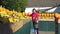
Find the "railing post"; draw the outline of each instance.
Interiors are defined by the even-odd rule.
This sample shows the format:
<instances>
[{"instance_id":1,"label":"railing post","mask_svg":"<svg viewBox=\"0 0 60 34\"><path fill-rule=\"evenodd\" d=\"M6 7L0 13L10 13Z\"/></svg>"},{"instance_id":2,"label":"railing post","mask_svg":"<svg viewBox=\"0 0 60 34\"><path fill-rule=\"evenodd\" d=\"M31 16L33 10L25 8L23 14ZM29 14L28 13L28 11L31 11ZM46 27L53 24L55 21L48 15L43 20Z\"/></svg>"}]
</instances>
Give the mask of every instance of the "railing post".
<instances>
[{"instance_id":1,"label":"railing post","mask_svg":"<svg viewBox=\"0 0 60 34\"><path fill-rule=\"evenodd\" d=\"M55 15L54 13L55 23L55 34L58 34L58 19Z\"/></svg>"}]
</instances>

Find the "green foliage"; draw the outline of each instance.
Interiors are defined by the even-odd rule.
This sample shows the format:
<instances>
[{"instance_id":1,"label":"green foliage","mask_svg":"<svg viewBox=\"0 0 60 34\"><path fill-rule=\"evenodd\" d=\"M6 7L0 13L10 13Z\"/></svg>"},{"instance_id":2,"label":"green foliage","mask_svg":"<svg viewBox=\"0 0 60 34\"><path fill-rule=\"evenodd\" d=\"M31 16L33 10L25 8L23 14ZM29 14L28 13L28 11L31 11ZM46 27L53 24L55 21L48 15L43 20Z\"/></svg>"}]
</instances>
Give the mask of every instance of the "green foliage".
<instances>
[{"instance_id":1,"label":"green foliage","mask_svg":"<svg viewBox=\"0 0 60 34\"><path fill-rule=\"evenodd\" d=\"M27 6L27 0L2 0L1 4L2 2L2 5L11 10L13 10L13 9L17 11L24 11L26 6Z\"/></svg>"}]
</instances>

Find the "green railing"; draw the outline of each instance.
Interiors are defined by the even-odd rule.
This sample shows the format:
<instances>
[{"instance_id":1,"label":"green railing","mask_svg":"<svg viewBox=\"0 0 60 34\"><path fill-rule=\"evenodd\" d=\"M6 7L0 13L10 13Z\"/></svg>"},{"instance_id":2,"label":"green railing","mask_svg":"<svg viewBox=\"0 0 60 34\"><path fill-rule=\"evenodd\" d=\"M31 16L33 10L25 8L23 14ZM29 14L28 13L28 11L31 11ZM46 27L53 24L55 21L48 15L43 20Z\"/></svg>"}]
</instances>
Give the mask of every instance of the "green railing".
<instances>
[{"instance_id":1,"label":"green railing","mask_svg":"<svg viewBox=\"0 0 60 34\"><path fill-rule=\"evenodd\" d=\"M60 34L60 22L58 25L58 34Z\"/></svg>"},{"instance_id":2,"label":"green railing","mask_svg":"<svg viewBox=\"0 0 60 34\"><path fill-rule=\"evenodd\" d=\"M54 33L55 29L55 23L52 21L40 21L39 24L39 31L53 31Z\"/></svg>"},{"instance_id":3,"label":"green railing","mask_svg":"<svg viewBox=\"0 0 60 34\"><path fill-rule=\"evenodd\" d=\"M39 31L48 31L55 32L55 23L52 21L40 21L39 24ZM15 34L30 34L30 29L33 28L33 24L31 20L30 22L25 24L24 26L14 33Z\"/></svg>"}]
</instances>

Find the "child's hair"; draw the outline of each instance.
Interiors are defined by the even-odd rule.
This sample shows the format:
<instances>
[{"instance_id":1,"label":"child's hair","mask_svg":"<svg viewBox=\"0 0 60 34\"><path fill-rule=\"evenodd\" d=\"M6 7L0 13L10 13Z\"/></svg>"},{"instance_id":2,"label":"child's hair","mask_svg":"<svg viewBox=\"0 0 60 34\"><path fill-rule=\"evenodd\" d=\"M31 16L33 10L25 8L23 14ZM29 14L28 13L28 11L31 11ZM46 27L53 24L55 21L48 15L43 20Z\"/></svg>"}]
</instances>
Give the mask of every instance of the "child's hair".
<instances>
[{"instance_id":1,"label":"child's hair","mask_svg":"<svg viewBox=\"0 0 60 34\"><path fill-rule=\"evenodd\" d=\"M33 8L32 12L37 9Z\"/></svg>"}]
</instances>

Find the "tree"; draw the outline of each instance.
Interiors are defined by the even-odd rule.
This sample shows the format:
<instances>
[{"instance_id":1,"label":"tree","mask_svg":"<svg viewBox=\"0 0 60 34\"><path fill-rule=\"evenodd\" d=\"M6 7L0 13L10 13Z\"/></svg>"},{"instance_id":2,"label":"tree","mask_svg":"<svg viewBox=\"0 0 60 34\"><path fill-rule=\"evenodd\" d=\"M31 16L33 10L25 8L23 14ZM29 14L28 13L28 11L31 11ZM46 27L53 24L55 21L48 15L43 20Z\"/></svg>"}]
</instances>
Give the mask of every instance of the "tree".
<instances>
[{"instance_id":1,"label":"tree","mask_svg":"<svg viewBox=\"0 0 60 34\"><path fill-rule=\"evenodd\" d=\"M4 8L8 8L9 10L13 10L13 9L17 11L24 11L26 6L27 6L27 0L2 0L1 4L2 3L1 5L6 7Z\"/></svg>"}]
</instances>

